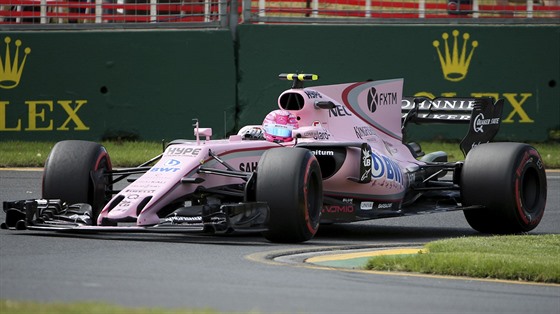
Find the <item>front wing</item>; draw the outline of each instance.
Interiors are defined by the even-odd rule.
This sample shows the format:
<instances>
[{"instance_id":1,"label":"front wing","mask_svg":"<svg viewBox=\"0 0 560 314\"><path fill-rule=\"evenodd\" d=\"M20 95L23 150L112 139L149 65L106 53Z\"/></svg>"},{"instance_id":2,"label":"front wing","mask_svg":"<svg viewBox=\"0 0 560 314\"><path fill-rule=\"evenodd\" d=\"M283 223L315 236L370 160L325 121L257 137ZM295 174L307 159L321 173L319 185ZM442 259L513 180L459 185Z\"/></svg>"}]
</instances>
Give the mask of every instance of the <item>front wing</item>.
<instances>
[{"instance_id":1,"label":"front wing","mask_svg":"<svg viewBox=\"0 0 560 314\"><path fill-rule=\"evenodd\" d=\"M34 199L2 203L7 219L0 226L3 229L59 231L59 232L82 233L98 233L121 232L141 233L148 232L171 233L223 233L248 231L253 232L267 231L269 209L266 203L258 202L213 205L203 205L188 207L181 207L165 217L160 219L160 223L152 226L138 226L134 224L125 224L102 226L93 226L92 210L90 204L79 204L69 205L59 200Z\"/></svg>"}]
</instances>

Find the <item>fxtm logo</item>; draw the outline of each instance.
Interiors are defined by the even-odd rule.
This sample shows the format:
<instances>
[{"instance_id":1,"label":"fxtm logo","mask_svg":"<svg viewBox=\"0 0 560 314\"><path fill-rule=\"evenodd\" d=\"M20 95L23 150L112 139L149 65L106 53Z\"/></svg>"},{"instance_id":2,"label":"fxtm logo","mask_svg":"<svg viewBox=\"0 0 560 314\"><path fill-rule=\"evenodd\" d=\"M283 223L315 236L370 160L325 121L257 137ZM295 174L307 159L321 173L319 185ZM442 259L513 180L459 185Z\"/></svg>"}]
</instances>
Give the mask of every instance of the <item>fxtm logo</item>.
<instances>
[{"instance_id":1,"label":"fxtm logo","mask_svg":"<svg viewBox=\"0 0 560 314\"><path fill-rule=\"evenodd\" d=\"M5 37L4 40L6 46L4 58L0 57L0 88L5 89L10 89L14 88L19 84L20 80L26 60L27 56L31 52L31 48L27 47L23 50L24 54L23 58L21 62L19 61L20 57L20 48L23 43L19 39L15 41L15 51L12 58L12 52L10 47L11 39L10 37Z\"/></svg>"},{"instance_id":2,"label":"fxtm logo","mask_svg":"<svg viewBox=\"0 0 560 314\"><path fill-rule=\"evenodd\" d=\"M368 108L370 112L374 113L379 105L392 105L397 103L397 93L395 92L378 93L374 87L372 87L368 92L367 96L367 100Z\"/></svg>"},{"instance_id":3,"label":"fxtm logo","mask_svg":"<svg viewBox=\"0 0 560 314\"><path fill-rule=\"evenodd\" d=\"M457 82L462 80L466 77L471 60L475 49L478 45L478 41L472 41L470 50L467 55L467 47L470 36L468 33L464 33L462 37L463 39L460 51L459 46L458 39L460 31L456 30L452 30L453 42L451 50L448 41L449 37L449 33L443 33L442 36L444 44L444 52L442 53L440 46L440 41L438 40L433 41L433 46L435 47L438 54L443 74L445 79L453 82Z\"/></svg>"}]
</instances>

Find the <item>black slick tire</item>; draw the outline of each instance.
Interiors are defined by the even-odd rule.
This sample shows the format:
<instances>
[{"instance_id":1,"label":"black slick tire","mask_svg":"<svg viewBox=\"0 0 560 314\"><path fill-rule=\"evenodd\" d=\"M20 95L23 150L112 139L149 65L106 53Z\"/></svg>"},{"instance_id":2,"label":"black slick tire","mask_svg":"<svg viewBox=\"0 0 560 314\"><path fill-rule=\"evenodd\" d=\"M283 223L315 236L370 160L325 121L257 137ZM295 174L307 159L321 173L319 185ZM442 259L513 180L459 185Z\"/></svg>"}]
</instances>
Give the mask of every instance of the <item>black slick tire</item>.
<instances>
[{"instance_id":1,"label":"black slick tire","mask_svg":"<svg viewBox=\"0 0 560 314\"><path fill-rule=\"evenodd\" d=\"M43 176L42 193L42 197L46 199L60 199L68 204L85 203L92 205L92 219L95 223L98 215L110 196L109 189L110 191L109 179L103 173L112 169L110 158L105 148L100 144L87 141L69 140L56 143L49 155L45 164Z\"/></svg>"},{"instance_id":2,"label":"black slick tire","mask_svg":"<svg viewBox=\"0 0 560 314\"><path fill-rule=\"evenodd\" d=\"M257 170L256 193L257 200L267 202L270 209L268 231L263 233L264 237L272 242L285 243L300 243L311 239L318 230L322 206L322 181L321 172L318 161L309 150L301 148L277 148L266 151L261 158Z\"/></svg>"},{"instance_id":3,"label":"black slick tire","mask_svg":"<svg viewBox=\"0 0 560 314\"><path fill-rule=\"evenodd\" d=\"M465 210L464 214L470 226L479 232L493 234L511 234L527 232L535 228L542 219L546 205L547 189L546 175L542 160L536 149L529 145L520 143L490 143L480 145L471 150L467 156L461 174L461 189L463 204L467 206L481 205L486 208Z\"/></svg>"}]
</instances>

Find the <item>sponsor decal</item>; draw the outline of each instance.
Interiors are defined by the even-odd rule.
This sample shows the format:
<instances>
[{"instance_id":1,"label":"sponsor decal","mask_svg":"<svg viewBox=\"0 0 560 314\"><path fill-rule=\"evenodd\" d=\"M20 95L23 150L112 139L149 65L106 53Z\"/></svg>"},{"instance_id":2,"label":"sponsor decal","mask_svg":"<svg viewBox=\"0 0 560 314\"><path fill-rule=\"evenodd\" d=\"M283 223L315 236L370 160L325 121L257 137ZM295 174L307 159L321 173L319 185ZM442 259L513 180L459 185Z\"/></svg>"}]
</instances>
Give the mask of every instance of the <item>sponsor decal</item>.
<instances>
[{"instance_id":1,"label":"sponsor decal","mask_svg":"<svg viewBox=\"0 0 560 314\"><path fill-rule=\"evenodd\" d=\"M453 121L461 120L470 121L470 113L473 109L476 103L474 99L447 98L443 99L425 100L418 104L418 109L422 111L429 111L429 113L420 113L417 115L421 118L425 118L429 116L431 119L442 120L455 120ZM412 98L403 98L401 107L403 110L403 118L407 115L406 111L411 110L415 105ZM443 113L437 113L431 112L431 110L448 111ZM451 112L453 111L458 111L457 113Z\"/></svg>"},{"instance_id":2,"label":"sponsor decal","mask_svg":"<svg viewBox=\"0 0 560 314\"><path fill-rule=\"evenodd\" d=\"M128 193L133 193L146 194L150 194L155 192L157 190L151 189L153 190L141 189L127 189L123 192Z\"/></svg>"},{"instance_id":3,"label":"sponsor decal","mask_svg":"<svg viewBox=\"0 0 560 314\"><path fill-rule=\"evenodd\" d=\"M375 208L378 209L389 209L393 208L393 203L376 203L372 201L363 201L362 203L361 201L360 208L362 210L371 210Z\"/></svg>"},{"instance_id":4,"label":"sponsor decal","mask_svg":"<svg viewBox=\"0 0 560 314\"><path fill-rule=\"evenodd\" d=\"M472 92L469 96L475 98L490 97L497 99L504 98L512 109L502 121L502 123L534 123L535 121L528 114L523 107L527 102L529 98L534 95L531 93L510 93L488 92ZM459 101L436 101L432 102L434 108L448 110L472 110L474 106L474 101L467 101L461 100ZM462 114L453 115L445 114L431 115L430 117L443 120L470 120L470 116ZM436 98L436 94L425 91L414 93L414 97L419 97ZM402 109L410 109L413 107L413 103L408 99L402 99ZM457 92L446 92L439 95L442 97L457 97ZM420 108L425 110L429 108L430 102L425 101L420 104ZM421 114L421 118L426 116Z\"/></svg>"},{"instance_id":5,"label":"sponsor decal","mask_svg":"<svg viewBox=\"0 0 560 314\"><path fill-rule=\"evenodd\" d=\"M372 178L376 180L384 179L392 183L396 183L398 186L402 186L404 184L403 180L403 176L400 168L396 162L385 156L379 155L374 152L371 153L372 161Z\"/></svg>"},{"instance_id":6,"label":"sponsor decal","mask_svg":"<svg viewBox=\"0 0 560 314\"><path fill-rule=\"evenodd\" d=\"M136 180L134 183L134 188L139 189L147 189L158 188L162 185L166 184L167 182L168 181L161 180L157 180L157 178L147 179L145 178L147 177L142 177L142 180Z\"/></svg>"},{"instance_id":7,"label":"sponsor decal","mask_svg":"<svg viewBox=\"0 0 560 314\"><path fill-rule=\"evenodd\" d=\"M163 220L165 221L173 223L178 223L178 224L182 223L197 222L202 222L202 217L200 216L177 216L177 214L174 214L176 215L169 217L167 217Z\"/></svg>"},{"instance_id":8,"label":"sponsor decal","mask_svg":"<svg viewBox=\"0 0 560 314\"><path fill-rule=\"evenodd\" d=\"M307 95L309 99L313 99L322 98L322 96L319 92L311 90L304 90L305 94Z\"/></svg>"},{"instance_id":9,"label":"sponsor decal","mask_svg":"<svg viewBox=\"0 0 560 314\"><path fill-rule=\"evenodd\" d=\"M373 209L373 207L374 203L370 201L364 201L366 202L361 202L360 207L361 210L369 210Z\"/></svg>"},{"instance_id":10,"label":"sponsor decal","mask_svg":"<svg viewBox=\"0 0 560 314\"><path fill-rule=\"evenodd\" d=\"M353 213L354 211L354 206L352 205L325 205L327 206L323 206L322 212L325 213Z\"/></svg>"},{"instance_id":11,"label":"sponsor decal","mask_svg":"<svg viewBox=\"0 0 560 314\"><path fill-rule=\"evenodd\" d=\"M176 166L180 164L181 163L180 161L175 159L172 159L168 161L163 165L168 166Z\"/></svg>"},{"instance_id":12,"label":"sponsor decal","mask_svg":"<svg viewBox=\"0 0 560 314\"><path fill-rule=\"evenodd\" d=\"M258 166L258 162L244 162L246 163L241 163L239 166L239 170L241 171L248 172L252 172L256 171Z\"/></svg>"},{"instance_id":13,"label":"sponsor decal","mask_svg":"<svg viewBox=\"0 0 560 314\"><path fill-rule=\"evenodd\" d=\"M318 150L313 150L312 153L316 156L334 156L334 151L330 151L320 150L316 149Z\"/></svg>"},{"instance_id":14,"label":"sponsor decal","mask_svg":"<svg viewBox=\"0 0 560 314\"><path fill-rule=\"evenodd\" d=\"M346 107L341 105L336 104L335 107L329 110L329 117L335 117L352 116L352 114L348 111Z\"/></svg>"},{"instance_id":15,"label":"sponsor decal","mask_svg":"<svg viewBox=\"0 0 560 314\"><path fill-rule=\"evenodd\" d=\"M316 140L329 140L331 135L330 134L328 131L318 131L316 135L316 136L312 137Z\"/></svg>"},{"instance_id":16,"label":"sponsor decal","mask_svg":"<svg viewBox=\"0 0 560 314\"><path fill-rule=\"evenodd\" d=\"M473 99L468 100L464 99L436 99L432 100L425 100L418 104L418 109L423 110L435 109L442 110L447 110L451 111L455 110L468 111L472 111L476 103L477 102ZM414 107L413 98L402 98L402 109L409 110Z\"/></svg>"},{"instance_id":17,"label":"sponsor decal","mask_svg":"<svg viewBox=\"0 0 560 314\"><path fill-rule=\"evenodd\" d=\"M371 160L372 160L371 156L371 152L368 148L364 148L363 150L362 148L362 169L365 169L362 174L360 180L360 182L368 182L367 178L372 175L371 174L371 164L372 164Z\"/></svg>"},{"instance_id":18,"label":"sponsor decal","mask_svg":"<svg viewBox=\"0 0 560 314\"><path fill-rule=\"evenodd\" d=\"M168 173L172 173L176 172L180 170L180 168L172 167L154 167L149 170L151 172Z\"/></svg>"},{"instance_id":19,"label":"sponsor decal","mask_svg":"<svg viewBox=\"0 0 560 314\"><path fill-rule=\"evenodd\" d=\"M474 118L473 129L474 131L478 133L483 133L484 131L483 127L489 125L496 125L500 123L500 118L485 119L484 114L480 113Z\"/></svg>"},{"instance_id":20,"label":"sponsor decal","mask_svg":"<svg viewBox=\"0 0 560 314\"><path fill-rule=\"evenodd\" d=\"M543 162L539 157L536 162L538 169L542 169L544 167Z\"/></svg>"},{"instance_id":21,"label":"sponsor decal","mask_svg":"<svg viewBox=\"0 0 560 314\"><path fill-rule=\"evenodd\" d=\"M426 118L428 117L432 119L439 120L454 120L452 121L463 120L468 121L470 120L470 116L465 114L466 115L448 114L419 114L417 115L421 118Z\"/></svg>"},{"instance_id":22,"label":"sponsor decal","mask_svg":"<svg viewBox=\"0 0 560 314\"><path fill-rule=\"evenodd\" d=\"M171 146L166 150L165 155L170 156L180 156L193 157L198 156L198 155L202 149L201 148L181 147L177 147Z\"/></svg>"},{"instance_id":23,"label":"sponsor decal","mask_svg":"<svg viewBox=\"0 0 560 314\"><path fill-rule=\"evenodd\" d=\"M371 87L367 94L367 103L369 111L373 113L377 110L377 107L381 105L385 106L386 105L393 105L397 104L397 92L390 92L378 93L375 87Z\"/></svg>"},{"instance_id":24,"label":"sponsor decal","mask_svg":"<svg viewBox=\"0 0 560 314\"><path fill-rule=\"evenodd\" d=\"M131 203L130 201L123 200L116 206L115 210L119 211L123 211L126 210L127 207L130 207Z\"/></svg>"},{"instance_id":25,"label":"sponsor decal","mask_svg":"<svg viewBox=\"0 0 560 314\"><path fill-rule=\"evenodd\" d=\"M369 126L355 126L354 129L355 133L357 138L362 139L377 135L376 134L375 130L373 127Z\"/></svg>"},{"instance_id":26,"label":"sponsor decal","mask_svg":"<svg viewBox=\"0 0 560 314\"><path fill-rule=\"evenodd\" d=\"M330 138L331 134L327 131L314 130L310 130L303 133L303 135L304 138L312 138L316 140L327 140Z\"/></svg>"},{"instance_id":27,"label":"sponsor decal","mask_svg":"<svg viewBox=\"0 0 560 314\"><path fill-rule=\"evenodd\" d=\"M476 142L473 142L471 145L471 149L477 146L482 144L489 143L489 141L485 142L481 142L480 141Z\"/></svg>"}]
</instances>

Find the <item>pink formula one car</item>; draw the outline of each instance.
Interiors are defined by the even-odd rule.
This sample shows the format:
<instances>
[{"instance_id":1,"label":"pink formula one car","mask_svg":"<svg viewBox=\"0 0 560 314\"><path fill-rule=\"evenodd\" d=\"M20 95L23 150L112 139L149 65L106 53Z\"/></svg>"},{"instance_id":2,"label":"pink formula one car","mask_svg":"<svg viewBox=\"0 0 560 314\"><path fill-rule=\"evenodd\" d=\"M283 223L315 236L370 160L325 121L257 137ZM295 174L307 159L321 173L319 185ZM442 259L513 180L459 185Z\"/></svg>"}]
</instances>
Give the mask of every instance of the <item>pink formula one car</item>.
<instances>
[{"instance_id":1,"label":"pink formula one car","mask_svg":"<svg viewBox=\"0 0 560 314\"><path fill-rule=\"evenodd\" d=\"M278 109L268 114L261 125L247 126L227 139L211 139L212 129L194 127L195 140L176 140L169 143L162 154L135 168L113 169L106 149L97 143L82 141L62 141L54 146L45 165L43 181L43 199L5 202L6 220L2 228L49 230L68 232L195 232L224 233L236 231L256 231L272 242L301 242L311 239L317 231L320 223L337 223L462 209L468 222L476 230L486 233L515 233L530 231L539 224L544 212L547 192L545 172L540 154L531 146L519 143L489 143L499 129L503 100L464 98L410 99L402 97L403 79L362 82L304 88L303 81L318 79L316 75L300 74L281 74L279 78L293 81L293 86L278 97ZM467 158L461 162L448 162L446 152L423 153L417 144L404 142L403 135L408 122L425 123L468 123L469 131L460 145ZM130 183L119 191L112 190L116 183L125 179Z\"/></svg>"}]
</instances>

